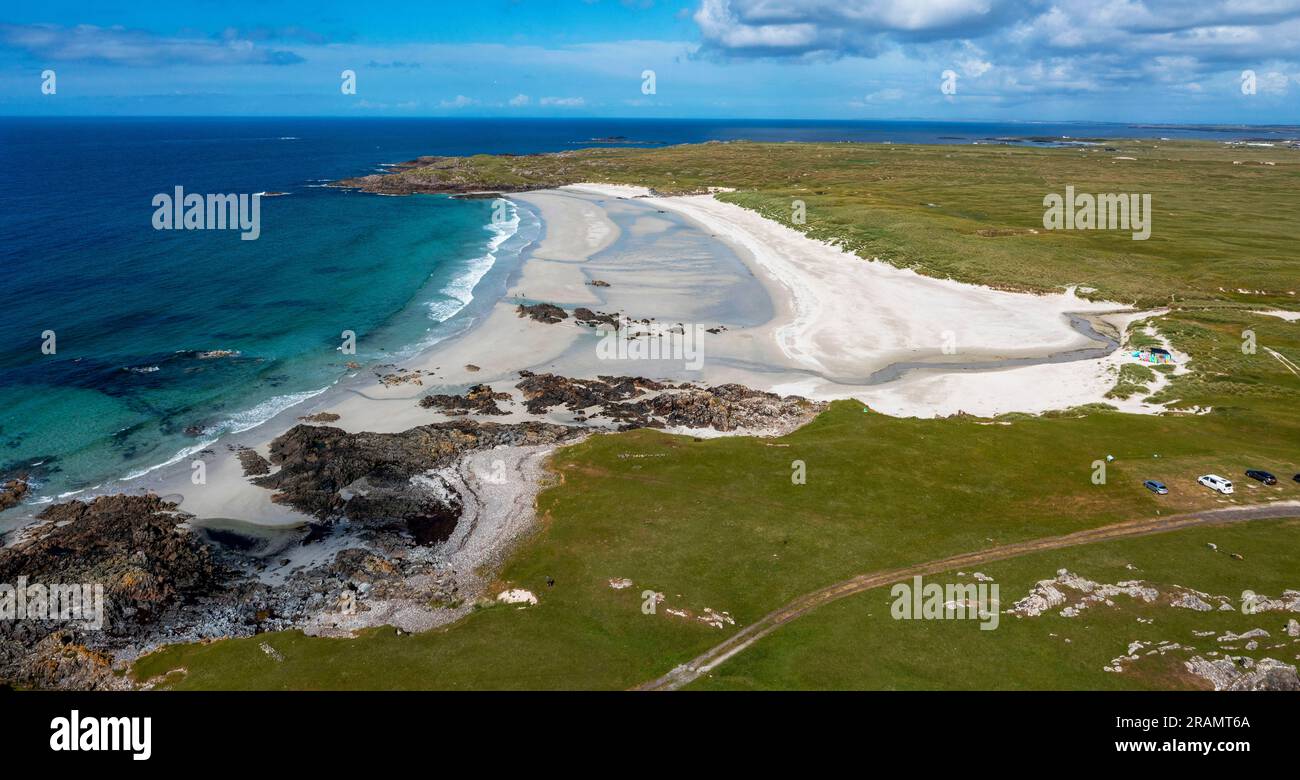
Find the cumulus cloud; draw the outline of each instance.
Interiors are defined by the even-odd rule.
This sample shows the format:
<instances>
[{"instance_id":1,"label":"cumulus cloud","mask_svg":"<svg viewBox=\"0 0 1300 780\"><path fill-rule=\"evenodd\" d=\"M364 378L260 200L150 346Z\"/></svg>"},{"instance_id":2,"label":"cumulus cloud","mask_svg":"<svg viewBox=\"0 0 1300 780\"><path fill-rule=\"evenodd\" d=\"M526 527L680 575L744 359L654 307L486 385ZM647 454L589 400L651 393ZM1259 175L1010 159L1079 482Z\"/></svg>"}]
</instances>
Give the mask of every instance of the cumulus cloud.
<instances>
[{"instance_id":1,"label":"cumulus cloud","mask_svg":"<svg viewBox=\"0 0 1300 780\"><path fill-rule=\"evenodd\" d=\"M541 106L564 107L580 107L585 106L585 99L581 97L542 97L539 102Z\"/></svg>"},{"instance_id":2,"label":"cumulus cloud","mask_svg":"<svg viewBox=\"0 0 1300 780\"><path fill-rule=\"evenodd\" d=\"M694 16L706 49L739 56L842 55L875 55L885 46L934 41L1000 40L1042 50L1121 49L1136 46L1145 51L1173 54L1199 49L1231 50L1263 43L1295 53L1300 43L1290 32L1300 32L1300 0L1102 0L826 0L702 0Z\"/></svg>"},{"instance_id":3,"label":"cumulus cloud","mask_svg":"<svg viewBox=\"0 0 1300 780\"><path fill-rule=\"evenodd\" d=\"M702 37L701 54L727 59L742 58L817 60L857 57L877 58L901 52L914 61L951 69L989 91L1007 94L1096 92L1113 86L1145 82L1196 91L1200 77L1267 63L1272 70L1289 71L1300 58L1300 0L1042 0L701 0L693 16ZM1285 94L1287 77L1272 79L1265 94Z\"/></svg>"},{"instance_id":4,"label":"cumulus cloud","mask_svg":"<svg viewBox=\"0 0 1300 780\"><path fill-rule=\"evenodd\" d=\"M0 42L48 61L90 61L132 66L149 66L183 64L204 65L260 64L281 65L303 62L302 58L292 51L272 49L259 45L254 41L230 31L218 38L160 36L147 32L119 27L36 25L0 25Z\"/></svg>"},{"instance_id":5,"label":"cumulus cloud","mask_svg":"<svg viewBox=\"0 0 1300 780\"><path fill-rule=\"evenodd\" d=\"M897 42L971 38L1016 19L1021 12L1037 4L1037 0L1019 4L1008 0L703 0L694 17L707 48L737 55L781 56L823 54L837 55L848 54L875 56L886 44Z\"/></svg>"},{"instance_id":6,"label":"cumulus cloud","mask_svg":"<svg viewBox=\"0 0 1300 780\"><path fill-rule=\"evenodd\" d=\"M509 100L509 105L513 107L520 107L528 105L531 100L529 96L521 93L516 95Z\"/></svg>"}]
</instances>

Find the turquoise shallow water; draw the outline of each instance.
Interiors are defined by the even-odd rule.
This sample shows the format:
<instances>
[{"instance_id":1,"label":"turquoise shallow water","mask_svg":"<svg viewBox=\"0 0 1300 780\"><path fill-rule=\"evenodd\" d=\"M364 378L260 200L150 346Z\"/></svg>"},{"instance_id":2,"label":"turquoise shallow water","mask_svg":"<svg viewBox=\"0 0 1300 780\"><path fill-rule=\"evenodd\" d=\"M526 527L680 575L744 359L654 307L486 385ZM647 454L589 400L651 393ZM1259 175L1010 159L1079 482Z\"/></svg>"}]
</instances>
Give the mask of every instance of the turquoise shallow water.
<instances>
[{"instance_id":1,"label":"turquoise shallow water","mask_svg":"<svg viewBox=\"0 0 1300 780\"><path fill-rule=\"evenodd\" d=\"M446 334L450 320L470 301L475 283L510 246L499 245L517 230L516 211L510 206L505 223L493 224L493 203L432 196L385 198L324 188L307 176L285 175L252 191L287 191L288 195L261 199L261 237L246 242L233 230L156 231L151 225L151 194L169 191L139 148L129 152L109 146L82 152L112 168L126 191L73 186L27 198L30 207L46 213L20 212L42 228L10 244L5 263L22 271L17 290L0 316L3 366L0 405L0 474L30 473L38 501L144 471L228 433L245 429L329 386L347 373L348 360L369 366L402 357ZM179 152L168 177L197 192L240 191L210 172L202 156ZM340 352L344 330L356 333L356 355ZM41 351L46 331L54 332L54 355Z\"/></svg>"},{"instance_id":2,"label":"turquoise shallow water","mask_svg":"<svg viewBox=\"0 0 1300 780\"><path fill-rule=\"evenodd\" d=\"M43 310L32 336L48 329L56 333L57 354L41 355L37 338L30 339L32 356L10 368L2 395L4 451L8 470L30 466L46 495L94 485L108 477L136 473L222 433L243 430L328 386L347 371L347 361L368 365L407 354L440 336L439 324L464 307L475 280L493 261L492 245L510 229L490 230L487 204L431 197L382 199L332 192L270 199L263 205L264 233L257 242L240 242L235 236L198 232L168 236L167 248L104 259L104 267L90 271L96 293ZM344 330L356 333L356 355L340 352ZM149 286L124 284L123 272L151 278ZM93 299L116 287L110 307Z\"/></svg>"}]
</instances>

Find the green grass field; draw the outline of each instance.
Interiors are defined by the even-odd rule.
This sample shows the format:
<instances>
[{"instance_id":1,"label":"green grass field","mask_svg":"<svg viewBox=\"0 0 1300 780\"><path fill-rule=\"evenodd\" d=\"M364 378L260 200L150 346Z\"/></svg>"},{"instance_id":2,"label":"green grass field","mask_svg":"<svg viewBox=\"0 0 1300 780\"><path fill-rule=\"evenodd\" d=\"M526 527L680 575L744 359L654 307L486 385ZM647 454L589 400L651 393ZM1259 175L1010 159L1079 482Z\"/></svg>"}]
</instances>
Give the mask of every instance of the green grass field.
<instances>
[{"instance_id":1,"label":"green grass field","mask_svg":"<svg viewBox=\"0 0 1300 780\"><path fill-rule=\"evenodd\" d=\"M397 174L435 186L441 183L509 190L591 181L649 186L669 195L722 187L738 190L718 196L791 225L795 199L806 203L806 224L792 226L820 239L834 239L862 257L880 259L930 275L1011 289L1042 291L1073 284L1094 288L1099 298L1149 306L1167 304L1300 306L1294 228L1300 221L1300 152L1283 148L1242 148L1207 142L1114 139L1097 148L1040 148L990 145L940 146L837 143L718 143L651 149L589 149L539 156L447 158ZM1150 193L1154 215L1150 239L1136 242L1124 231L1043 230L1044 196L1063 193L1069 184L1079 193Z\"/></svg>"},{"instance_id":2,"label":"green grass field","mask_svg":"<svg viewBox=\"0 0 1300 780\"><path fill-rule=\"evenodd\" d=\"M1117 596L1114 607L1092 606L1075 617L1061 617L1059 608L1035 617L1002 616L997 629L981 631L976 620L892 620L891 593L885 588L869 591L826 606L766 638L694 685L692 689L789 689L968 690L1045 689L1088 690L1193 688L1205 684L1185 671L1183 660L1233 645L1194 633L1212 631L1218 636L1263 628L1271 634L1258 652L1243 652L1239 641L1235 653L1296 663L1300 644L1283 633L1289 616L1283 613L1199 612ZM1238 600L1245 589L1275 597L1284 589L1300 587L1294 568L1295 551L1300 544L1300 520L1260 521L1255 525L1201 528L1029 556L978 568L999 583L1004 608L1026 595L1038 580L1053 578L1061 567L1100 583L1141 580L1161 590L1176 584ZM1149 643L1121 674L1103 670L1113 659L1125 655L1132 641ZM1141 655L1163 640L1189 647L1154 656ZM948 574L926 582L971 582Z\"/></svg>"},{"instance_id":3,"label":"green grass field","mask_svg":"<svg viewBox=\"0 0 1300 780\"><path fill-rule=\"evenodd\" d=\"M1212 413L1137 417L1097 408L998 418L894 419L841 401L801 430L779 439L732 438L700 440L647 431L598 436L558 452L552 463L562 480L538 498L543 527L506 565L499 579L537 593L537 607L488 606L443 630L403 638L384 628L351 640L314 639L294 632L162 649L135 664L135 679L161 678L177 688L625 688L664 673L722 640L735 627L713 628L694 618L707 608L727 612L742 626L802 594L853 575L1139 517L1300 496L1300 380L1263 348L1300 360L1300 324L1249 313L1248 308L1294 306L1300 273L1292 238L1300 211L1295 153L1204 144L1124 141L1117 152L981 147L716 144L655 150L594 150L534 158L471 158L410 175L473 176L486 187L591 180L645 184L676 192L714 185L741 188L724 197L788 222L791 198L807 199L810 233L936 275L1023 289L1047 289L1071 282L1095 288L1099 297L1171 306L1152 323L1191 359L1191 373L1174 377L1159 399L1178 409L1213 408ZM1141 608L1099 611L1077 618L1004 619L998 631L979 632L973 623L891 621L880 590L837 602L783 627L697 684L697 688L1063 688L1180 687L1195 684L1172 667L1119 676L1100 670L1134 638L1189 640L1194 613L1152 616L1154 624L1138 624ZM1027 557L986 567L1011 601L1065 565L1099 582L1138 577L1220 593L1300 587L1294 563L1297 523L1261 522L1247 526L1185 532ZM1027 233L1041 224L1042 196L1069 183L1084 191L1153 192L1157 217L1150 242L1103 233ZM1234 478L1239 490L1230 500L1195 485L1195 476L1211 471ZM1255 466L1283 477L1277 487L1258 486L1240 475ZM1206 556L1206 540L1244 551L1245 561ZM654 615L643 614L641 593L648 588L666 595ZM1159 498L1141 487L1143 479L1161 479L1172 491ZM1093 485L1094 462L1109 456L1106 484ZM791 483L795 460L806 463L807 485ZM1276 166L1233 166L1232 159L1275 160ZM615 591L611 578L629 578L634 586ZM279 651L281 661L260 650L262 641Z\"/></svg>"},{"instance_id":4,"label":"green grass field","mask_svg":"<svg viewBox=\"0 0 1300 780\"><path fill-rule=\"evenodd\" d=\"M382 629L355 640L312 639L293 632L168 650L145 658L135 668L140 679L185 667L177 687L328 688L622 688L655 676L721 640L723 631L667 614L667 608L728 611L742 626L806 591L860 573L1126 519L1227 504L1300 497L1300 486L1288 481L1272 488L1243 486L1232 500L1195 486L1194 476L1209 470L1234 474L1260 462L1282 474L1300 470L1293 444L1300 436L1294 426L1263 438L1248 412L1200 417L1135 417L1113 413L1007 420L1000 424L968 418L905 420L866 413L854 402L840 402L808 426L780 440L737 438L698 441L649 431L599 436L558 453L555 464L565 481L539 498L546 527L507 564L501 580L535 591L542 602L536 608L490 607L447 629L404 638ZM667 595L656 615L641 614L643 588ZM1105 486L1091 484L1093 461L1112 453ZM1149 477L1169 483L1172 494L1158 498L1140 486ZM793 460L806 462L808 484L791 484ZM621 591L608 587L611 578L630 578L635 586ZM285 658L278 663L258 649L265 640ZM1290 536L1266 542L1287 550Z\"/></svg>"}]
</instances>

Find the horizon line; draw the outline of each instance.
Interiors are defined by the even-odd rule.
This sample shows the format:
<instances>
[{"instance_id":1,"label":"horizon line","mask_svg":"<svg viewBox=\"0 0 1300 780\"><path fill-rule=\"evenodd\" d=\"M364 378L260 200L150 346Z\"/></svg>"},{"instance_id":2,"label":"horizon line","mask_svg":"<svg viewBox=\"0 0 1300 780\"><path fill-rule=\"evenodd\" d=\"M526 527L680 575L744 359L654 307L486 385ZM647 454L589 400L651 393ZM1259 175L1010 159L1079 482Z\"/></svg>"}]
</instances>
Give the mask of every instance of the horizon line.
<instances>
[{"instance_id":1,"label":"horizon line","mask_svg":"<svg viewBox=\"0 0 1300 780\"><path fill-rule=\"evenodd\" d=\"M57 120L70 119L137 120L162 119L185 120L236 120L329 119L379 121L425 121L436 120L459 121L578 121L749 122L897 123L912 122L928 122L938 124L1012 124L1109 125L1137 127L1195 128L1199 127L1242 128L1300 128L1300 122L1248 123L1224 121L1190 121L1039 119L952 118L941 119L920 117L889 118L763 117L718 117L712 116L690 117L643 117L612 115L588 115L566 116L544 115L467 115L454 116L440 115L396 116L387 115L353 116L337 114L85 114L21 114L0 112L0 120L9 119Z\"/></svg>"}]
</instances>

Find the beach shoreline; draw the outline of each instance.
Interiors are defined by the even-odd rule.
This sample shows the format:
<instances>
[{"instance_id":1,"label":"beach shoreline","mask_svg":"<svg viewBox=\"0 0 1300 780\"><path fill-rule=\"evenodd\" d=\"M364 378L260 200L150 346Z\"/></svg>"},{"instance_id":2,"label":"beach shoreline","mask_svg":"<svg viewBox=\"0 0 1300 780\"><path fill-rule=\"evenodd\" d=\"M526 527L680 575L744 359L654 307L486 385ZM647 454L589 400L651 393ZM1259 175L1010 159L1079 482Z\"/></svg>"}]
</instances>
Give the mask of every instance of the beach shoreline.
<instances>
[{"instance_id":1,"label":"beach shoreline","mask_svg":"<svg viewBox=\"0 0 1300 780\"><path fill-rule=\"evenodd\" d=\"M740 384L753 389L821 401L857 399L876 412L899 416L997 415L1009 412L1033 413L1103 402L1140 414L1161 408L1105 399L1124 356L1117 346L1130 326L1160 312L1136 312L1118 303L1087 301L1072 289L1048 295L1009 292L923 276L876 260L865 260L710 195L662 197L642 187L580 184L506 196L539 216L544 232L497 281L489 299L479 285L473 292L477 305L462 330L395 363L367 367L246 431L226 435L193 456L205 462L206 483L192 485L189 458L69 498L116 493L157 493L200 519L234 520L275 527L302 525L312 519L271 499L272 492L249 483L238 458L242 450L268 455L271 442L307 417L349 432L395 433L456 417L419 407L420 399L432 393L460 393L477 384L511 394L522 370L582 379L605 375L628 375L704 385ZM539 303L621 314L631 320L712 328L702 343L704 359L697 370L680 360L603 360L595 346L607 333L574 322L544 323L517 314L517 306ZM507 423L535 420L612 431L613 422L588 419L564 409L532 415L514 398L493 421ZM1079 317L1113 332L1106 346L1077 327ZM1086 360L1069 357L1091 351L1106 353Z\"/></svg>"},{"instance_id":2,"label":"beach shoreline","mask_svg":"<svg viewBox=\"0 0 1300 780\"><path fill-rule=\"evenodd\" d=\"M69 497L41 522L32 503L6 514L10 546L25 547L65 531L56 519L69 512L88 512L103 527L119 529L136 522L173 523L188 554L217 560L209 590L175 603L175 613L142 630L121 632L98 643L125 664L161 646L295 628L309 635L344 638L380 625L417 633L454 623L487 602L535 603L536 594L497 579L509 554L539 528L535 501L550 479L553 452L598 434L644 427L700 438L733 435L780 437L809 422L835 400L857 399L870 412L903 417L1032 413L1105 402L1124 411L1149 414L1165 410L1141 401L1106 399L1126 358L1121 346L1134 325L1161 313L1079 298L1073 289L1049 295L1007 292L930 278L846 253L711 195L660 197L640 188L575 185L509 196L540 217L543 232L510 263L484 274L458 332L398 361L362 366L321 393L167 465ZM654 352L632 348L666 341L692 349ZM946 349L944 329L956 336L956 349Z\"/></svg>"}]
</instances>

